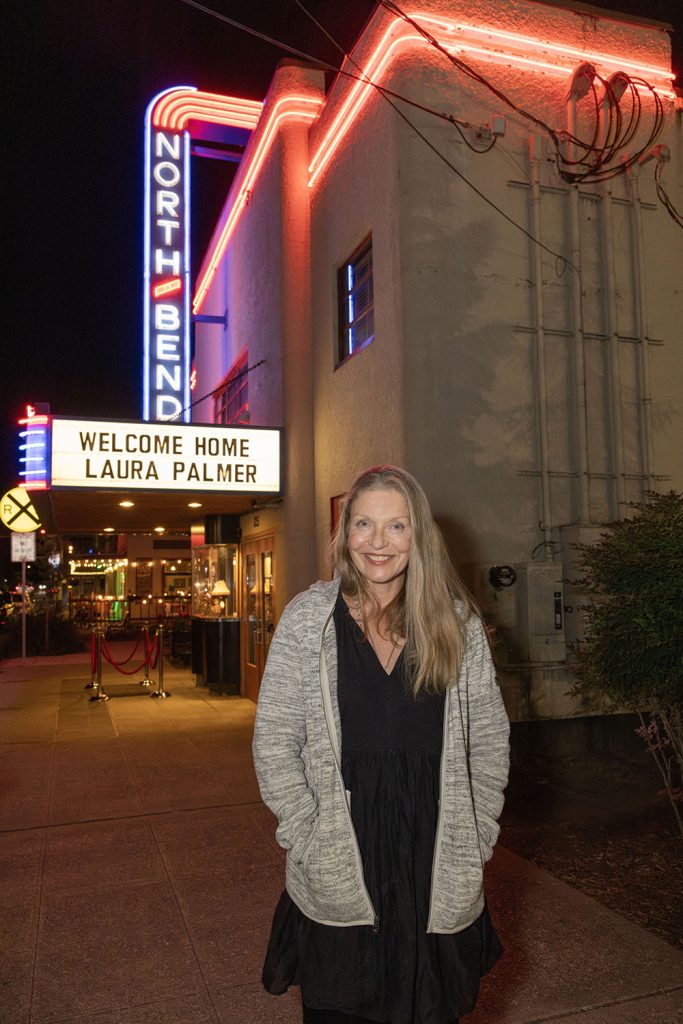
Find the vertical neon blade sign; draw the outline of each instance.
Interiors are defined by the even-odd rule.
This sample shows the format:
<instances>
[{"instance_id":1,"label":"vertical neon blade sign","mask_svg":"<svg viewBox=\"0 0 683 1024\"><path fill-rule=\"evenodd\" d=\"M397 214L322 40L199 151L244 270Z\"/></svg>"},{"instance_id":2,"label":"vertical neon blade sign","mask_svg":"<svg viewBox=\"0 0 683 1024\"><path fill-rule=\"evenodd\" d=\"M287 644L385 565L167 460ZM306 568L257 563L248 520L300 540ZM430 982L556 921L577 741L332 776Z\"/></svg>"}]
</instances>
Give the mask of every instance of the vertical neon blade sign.
<instances>
[{"instance_id":1,"label":"vertical neon blade sign","mask_svg":"<svg viewBox=\"0 0 683 1024\"><path fill-rule=\"evenodd\" d=\"M177 418L190 422L190 279L190 139L189 132L156 128L152 114L159 98L179 88L174 87L157 95L148 105L145 121L144 277L143 298L144 337L143 382L143 419L157 421Z\"/></svg>"},{"instance_id":2,"label":"vertical neon blade sign","mask_svg":"<svg viewBox=\"0 0 683 1024\"><path fill-rule=\"evenodd\" d=\"M18 421L20 426L25 428L19 432L19 457L21 484L28 490L47 489L49 477L49 455L50 419L48 415L38 413L34 406L28 405L26 409L26 416Z\"/></svg>"}]
</instances>

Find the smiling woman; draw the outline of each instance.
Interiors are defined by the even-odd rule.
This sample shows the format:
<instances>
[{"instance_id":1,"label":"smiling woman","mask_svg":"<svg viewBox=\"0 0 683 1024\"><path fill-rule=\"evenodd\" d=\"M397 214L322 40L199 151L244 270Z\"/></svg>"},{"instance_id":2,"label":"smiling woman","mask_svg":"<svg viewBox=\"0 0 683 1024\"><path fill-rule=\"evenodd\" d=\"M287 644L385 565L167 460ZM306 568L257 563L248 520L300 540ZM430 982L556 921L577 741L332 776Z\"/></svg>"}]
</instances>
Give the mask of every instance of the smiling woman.
<instances>
[{"instance_id":1,"label":"smiling woman","mask_svg":"<svg viewBox=\"0 0 683 1024\"><path fill-rule=\"evenodd\" d=\"M407 471L382 465L361 473L345 496L333 542L334 580L318 583L289 603L274 634L259 696L254 739L254 757L263 799L278 817L277 841L287 850L286 888L276 909L263 974L264 987L274 995L300 984L304 1023L355 1024L362 1022L452 1024L475 1007L481 977L502 953L484 901L482 869L494 846L507 776L509 730L484 631L453 568L421 486Z\"/></svg>"}]
</instances>

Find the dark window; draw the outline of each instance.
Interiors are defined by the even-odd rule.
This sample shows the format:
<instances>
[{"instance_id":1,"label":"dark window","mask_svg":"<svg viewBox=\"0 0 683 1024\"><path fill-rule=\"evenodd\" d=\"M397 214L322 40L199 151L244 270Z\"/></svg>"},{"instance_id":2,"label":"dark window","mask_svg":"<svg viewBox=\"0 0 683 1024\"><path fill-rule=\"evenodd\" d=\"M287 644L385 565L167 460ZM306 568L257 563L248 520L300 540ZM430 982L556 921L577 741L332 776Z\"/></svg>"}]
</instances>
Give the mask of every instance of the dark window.
<instances>
[{"instance_id":1,"label":"dark window","mask_svg":"<svg viewBox=\"0 0 683 1024\"><path fill-rule=\"evenodd\" d=\"M372 240L370 236L338 270L339 317L339 342L338 361L340 362L364 348L374 340L373 264L372 253Z\"/></svg>"},{"instance_id":2,"label":"dark window","mask_svg":"<svg viewBox=\"0 0 683 1024\"><path fill-rule=\"evenodd\" d=\"M223 424L249 423L248 385L248 352L245 351L236 362L226 376L214 396L214 422Z\"/></svg>"}]
</instances>

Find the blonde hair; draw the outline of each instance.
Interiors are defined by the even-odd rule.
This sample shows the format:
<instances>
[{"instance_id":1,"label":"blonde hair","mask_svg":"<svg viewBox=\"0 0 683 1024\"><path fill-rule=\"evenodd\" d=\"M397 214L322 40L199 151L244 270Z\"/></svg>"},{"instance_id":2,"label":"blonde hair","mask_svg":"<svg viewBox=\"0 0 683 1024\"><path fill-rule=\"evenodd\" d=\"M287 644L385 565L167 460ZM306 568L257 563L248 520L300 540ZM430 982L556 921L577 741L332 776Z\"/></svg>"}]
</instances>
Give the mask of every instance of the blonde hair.
<instances>
[{"instance_id":1,"label":"blonde hair","mask_svg":"<svg viewBox=\"0 0 683 1024\"><path fill-rule=\"evenodd\" d=\"M378 604L348 553L348 539L352 505L365 491L390 487L405 499L412 532L408 565L403 589L382 613L382 623L393 635L405 638L404 667L414 697L422 691L441 693L457 682L465 645L465 624L473 610L473 602L453 566L440 531L433 518L426 494L415 478L405 470L391 465L384 465L369 468L360 473L343 499L339 518L332 541L332 563L340 577L342 593L357 600L362 610L366 600ZM367 621L363 610L363 627L367 636Z\"/></svg>"}]
</instances>

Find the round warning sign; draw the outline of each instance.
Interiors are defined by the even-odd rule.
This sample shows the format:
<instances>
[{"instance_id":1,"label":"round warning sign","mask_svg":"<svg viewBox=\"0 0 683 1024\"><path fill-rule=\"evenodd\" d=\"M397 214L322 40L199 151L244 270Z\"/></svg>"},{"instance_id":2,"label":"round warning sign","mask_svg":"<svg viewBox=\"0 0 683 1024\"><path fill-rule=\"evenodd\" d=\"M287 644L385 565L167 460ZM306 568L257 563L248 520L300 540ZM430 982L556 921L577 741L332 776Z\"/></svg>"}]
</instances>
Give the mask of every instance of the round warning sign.
<instances>
[{"instance_id":1,"label":"round warning sign","mask_svg":"<svg viewBox=\"0 0 683 1024\"><path fill-rule=\"evenodd\" d=\"M34 506L26 489L22 487L16 487L5 493L0 502L0 519L10 530L21 533L29 533L38 529L41 525L40 517Z\"/></svg>"}]
</instances>

